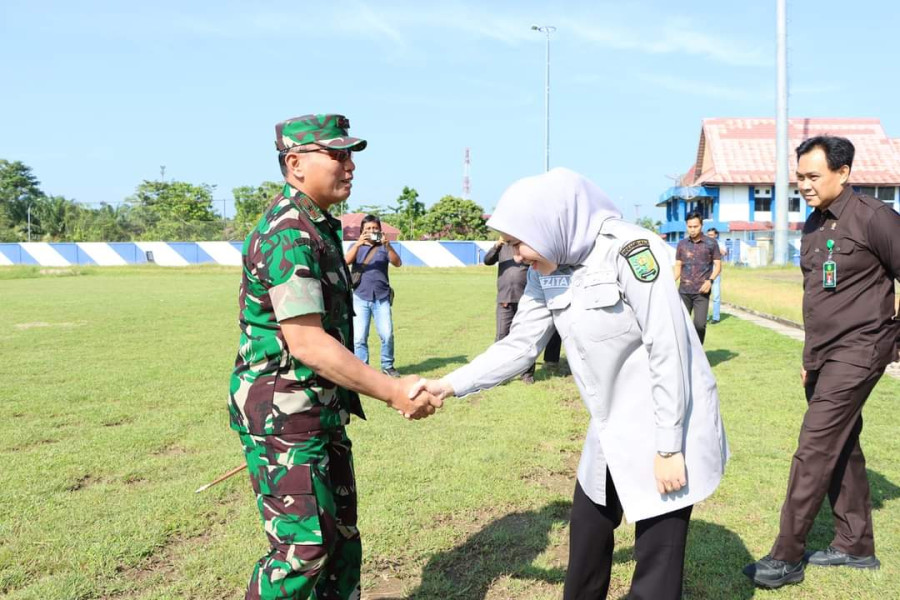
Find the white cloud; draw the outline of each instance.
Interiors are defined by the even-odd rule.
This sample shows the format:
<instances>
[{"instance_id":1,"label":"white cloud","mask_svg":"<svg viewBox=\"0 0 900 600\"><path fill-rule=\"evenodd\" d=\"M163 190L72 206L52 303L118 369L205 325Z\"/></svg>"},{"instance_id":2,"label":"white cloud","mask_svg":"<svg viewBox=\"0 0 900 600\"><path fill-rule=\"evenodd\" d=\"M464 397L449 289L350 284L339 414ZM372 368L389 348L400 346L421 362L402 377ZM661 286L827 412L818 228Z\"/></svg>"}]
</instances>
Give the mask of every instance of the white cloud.
<instances>
[{"instance_id":1,"label":"white cloud","mask_svg":"<svg viewBox=\"0 0 900 600\"><path fill-rule=\"evenodd\" d=\"M689 19L675 18L656 26L643 21L640 29L621 22L600 23L578 19L567 19L562 22L564 27L583 40L602 46L622 50L632 50L649 54L684 54L705 57L713 61L734 66L765 66L771 63L770 57L759 49L734 39L709 34L694 26Z\"/></svg>"},{"instance_id":2,"label":"white cloud","mask_svg":"<svg viewBox=\"0 0 900 600\"><path fill-rule=\"evenodd\" d=\"M480 3L450 0L429 5L406 2L376 2L372 0L354 0L349 2L299 6L296 14L250 4L231 5L227 10L192 11L189 3L166 14L162 9L149 10L140 8L93 16L94 26L110 32L125 30L159 38L174 35L235 39L250 38L317 40L335 40L339 36L380 41L406 50L412 42L425 39L451 39L461 44L475 40L489 40L512 46L543 41L543 35L530 30L532 24L554 24L559 28L553 36L606 48L650 54L664 54L697 56L719 63L736 66L768 66L774 62L773 52L761 50L757 39L745 41L729 30L735 23L714 24L717 33L712 33L710 24L702 25L687 17L659 15L649 19L647 13L653 9L632 5L597 3L556 8L549 14L531 8L528 4Z\"/></svg>"},{"instance_id":3,"label":"white cloud","mask_svg":"<svg viewBox=\"0 0 900 600\"><path fill-rule=\"evenodd\" d=\"M635 76L640 80L666 90L686 94L728 100L745 100L749 98L759 99L760 94L750 89L743 89L700 80L694 80L668 75L650 74L642 73Z\"/></svg>"}]
</instances>

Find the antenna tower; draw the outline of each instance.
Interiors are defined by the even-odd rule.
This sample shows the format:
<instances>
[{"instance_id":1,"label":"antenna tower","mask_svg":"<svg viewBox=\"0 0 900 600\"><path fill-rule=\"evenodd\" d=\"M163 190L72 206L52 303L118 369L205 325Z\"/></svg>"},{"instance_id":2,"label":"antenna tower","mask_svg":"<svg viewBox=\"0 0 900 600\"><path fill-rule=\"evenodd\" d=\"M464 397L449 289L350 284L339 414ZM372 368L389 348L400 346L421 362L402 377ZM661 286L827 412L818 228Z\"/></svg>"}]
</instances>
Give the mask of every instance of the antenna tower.
<instances>
[{"instance_id":1,"label":"antenna tower","mask_svg":"<svg viewBox=\"0 0 900 600\"><path fill-rule=\"evenodd\" d=\"M470 149L466 146L464 154L464 164L462 188L462 193L463 199L470 199L470 178L469 174L470 168Z\"/></svg>"}]
</instances>

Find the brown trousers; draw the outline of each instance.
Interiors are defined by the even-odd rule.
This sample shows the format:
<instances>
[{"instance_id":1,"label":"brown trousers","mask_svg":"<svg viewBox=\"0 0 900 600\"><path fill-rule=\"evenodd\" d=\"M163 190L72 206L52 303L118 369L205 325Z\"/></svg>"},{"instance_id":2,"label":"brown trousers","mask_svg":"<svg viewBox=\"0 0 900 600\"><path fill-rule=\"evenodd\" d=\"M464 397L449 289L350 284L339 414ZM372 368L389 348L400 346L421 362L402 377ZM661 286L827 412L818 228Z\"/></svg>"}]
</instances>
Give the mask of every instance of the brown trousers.
<instances>
[{"instance_id":1,"label":"brown trousers","mask_svg":"<svg viewBox=\"0 0 900 600\"><path fill-rule=\"evenodd\" d=\"M770 553L773 558L794 562L803 559L806 539L826 494L829 498L834 519L835 535L832 545L843 552L860 556L874 555L874 546L870 494L863 453L858 440L863 427L862 408L885 368L872 369L829 360L818 371L808 371L805 391L808 405L801 428L797 449L792 461L786 496L781 513L779 534Z\"/></svg>"}]
</instances>

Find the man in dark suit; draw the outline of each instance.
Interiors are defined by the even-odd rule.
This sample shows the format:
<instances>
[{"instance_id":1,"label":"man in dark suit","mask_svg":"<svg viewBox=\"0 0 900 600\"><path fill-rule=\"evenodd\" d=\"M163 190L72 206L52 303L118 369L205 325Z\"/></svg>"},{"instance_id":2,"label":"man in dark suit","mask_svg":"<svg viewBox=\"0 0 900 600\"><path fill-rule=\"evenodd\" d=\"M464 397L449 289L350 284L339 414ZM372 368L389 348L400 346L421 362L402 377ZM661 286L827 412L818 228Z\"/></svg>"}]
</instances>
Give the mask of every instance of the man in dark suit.
<instances>
[{"instance_id":1,"label":"man in dark suit","mask_svg":"<svg viewBox=\"0 0 900 600\"><path fill-rule=\"evenodd\" d=\"M804 282L803 308L805 337L801 375L808 404L790 471L787 493L781 513L779 534L769 554L743 570L759 587L774 588L804 580L805 540L826 494L830 500L836 534L828 548L808 555L809 565L878 569L880 565L875 553L869 486L860 439L863 406L890 361L896 360L900 322L895 319L894 281L900 276L900 216L891 207L875 199L855 193L849 183L855 149L848 139L821 135L804 141L797 149L799 190L813 210L805 223L801 244L801 266Z\"/></svg>"},{"instance_id":2,"label":"man in dark suit","mask_svg":"<svg viewBox=\"0 0 900 600\"><path fill-rule=\"evenodd\" d=\"M517 311L518 305L526 285L528 266L516 261L514 257L515 253L511 246L500 240L485 254L484 264L489 266L498 263L497 296L496 323L496 334L495 341L499 341L508 335L512 321ZM558 368L561 346L561 339L558 333L554 333L545 350L544 359L545 367ZM534 378L535 364L520 376L524 384L534 384Z\"/></svg>"}]
</instances>

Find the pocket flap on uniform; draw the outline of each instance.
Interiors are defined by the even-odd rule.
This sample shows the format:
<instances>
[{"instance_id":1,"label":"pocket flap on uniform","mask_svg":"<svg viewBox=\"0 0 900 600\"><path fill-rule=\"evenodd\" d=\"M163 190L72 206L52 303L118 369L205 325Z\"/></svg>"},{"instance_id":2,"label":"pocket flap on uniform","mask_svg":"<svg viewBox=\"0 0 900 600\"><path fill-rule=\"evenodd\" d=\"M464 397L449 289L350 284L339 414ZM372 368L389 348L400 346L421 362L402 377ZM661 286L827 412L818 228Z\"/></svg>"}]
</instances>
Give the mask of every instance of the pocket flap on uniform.
<instances>
[{"instance_id":1,"label":"pocket flap on uniform","mask_svg":"<svg viewBox=\"0 0 900 600\"><path fill-rule=\"evenodd\" d=\"M587 272L584 277L584 287L590 287L605 284L617 284L617 272L613 269L602 269Z\"/></svg>"},{"instance_id":2,"label":"pocket flap on uniform","mask_svg":"<svg viewBox=\"0 0 900 600\"><path fill-rule=\"evenodd\" d=\"M843 237L835 240L834 254L849 254L853 252L857 244L851 239L846 237Z\"/></svg>"},{"instance_id":3,"label":"pocket flap on uniform","mask_svg":"<svg viewBox=\"0 0 900 600\"><path fill-rule=\"evenodd\" d=\"M585 295L585 307L589 309L611 307L617 304L620 299L620 295L618 287L615 283L604 283L585 288L584 297Z\"/></svg>"},{"instance_id":4,"label":"pocket flap on uniform","mask_svg":"<svg viewBox=\"0 0 900 600\"><path fill-rule=\"evenodd\" d=\"M307 495L313 494L313 489L310 465L305 464L287 466L283 465L260 467L261 472L251 474L251 481L254 491L259 494L274 496Z\"/></svg>"},{"instance_id":5,"label":"pocket flap on uniform","mask_svg":"<svg viewBox=\"0 0 900 600\"><path fill-rule=\"evenodd\" d=\"M551 288L544 290L546 306L551 310L560 310L568 307L571 303L571 288L564 288L555 289Z\"/></svg>"}]
</instances>

